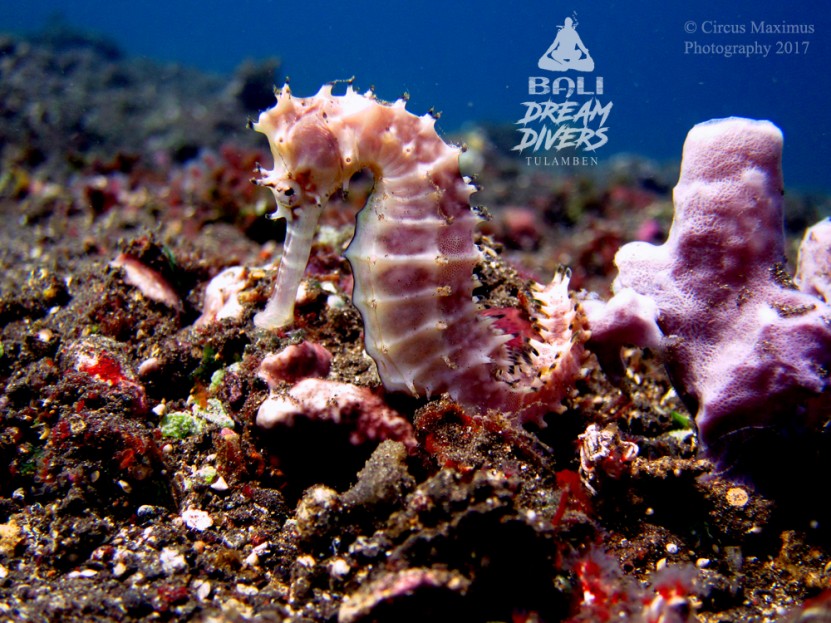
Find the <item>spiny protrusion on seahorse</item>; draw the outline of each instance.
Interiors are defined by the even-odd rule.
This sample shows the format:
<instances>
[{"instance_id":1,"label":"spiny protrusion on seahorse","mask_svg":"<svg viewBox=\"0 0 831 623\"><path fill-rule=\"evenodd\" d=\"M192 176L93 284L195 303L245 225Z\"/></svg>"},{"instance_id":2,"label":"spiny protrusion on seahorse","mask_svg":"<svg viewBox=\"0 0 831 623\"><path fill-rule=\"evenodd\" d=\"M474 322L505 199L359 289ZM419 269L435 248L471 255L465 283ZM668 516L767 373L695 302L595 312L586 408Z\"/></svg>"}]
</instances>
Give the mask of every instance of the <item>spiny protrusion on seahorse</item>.
<instances>
[{"instance_id":1,"label":"spiny protrusion on seahorse","mask_svg":"<svg viewBox=\"0 0 831 623\"><path fill-rule=\"evenodd\" d=\"M274 169L260 171L259 184L271 188L279 206L273 217L288 219L287 237L274 291L265 310L255 317L256 326L268 329L292 324L294 299L309 256L316 223L325 202L360 170L369 169L376 180L373 194L357 218L355 235L346 252L355 279L353 301L363 317L366 350L375 361L386 390L431 396L446 392L455 400L479 410L495 409L541 423L543 414L558 409L579 372L586 337L581 318L567 294L568 275L560 271L549 286L535 288L532 309L527 310L540 335L530 343L527 363L509 370L510 357L504 345L514 337L495 330L492 319L483 317L473 299L474 269L482 256L474 241L474 231L481 218L470 208L469 197L476 189L459 172L459 149L444 142L435 131L435 118L429 115L418 117L406 111L403 99L387 105L370 93L363 95L348 87L344 95L334 96L329 84L311 98L295 98L286 85L278 95L277 105L261 114L253 129L267 135L274 158Z\"/></svg>"}]
</instances>

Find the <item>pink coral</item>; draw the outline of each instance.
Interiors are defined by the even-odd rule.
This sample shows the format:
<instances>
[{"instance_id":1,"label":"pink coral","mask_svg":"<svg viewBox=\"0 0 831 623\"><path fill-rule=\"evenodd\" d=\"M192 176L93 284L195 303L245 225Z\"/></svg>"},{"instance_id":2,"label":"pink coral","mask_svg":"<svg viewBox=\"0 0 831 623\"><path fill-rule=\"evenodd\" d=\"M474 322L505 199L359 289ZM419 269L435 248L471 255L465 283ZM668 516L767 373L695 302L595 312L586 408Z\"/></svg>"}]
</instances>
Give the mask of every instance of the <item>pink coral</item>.
<instances>
[{"instance_id":1,"label":"pink coral","mask_svg":"<svg viewBox=\"0 0 831 623\"><path fill-rule=\"evenodd\" d=\"M225 269L210 281L205 291L202 315L195 322L195 327L205 326L215 322L227 319L234 320L239 319L243 312L243 307L239 300L238 294L247 287L249 279L249 271L243 267L236 266Z\"/></svg>"},{"instance_id":2,"label":"pink coral","mask_svg":"<svg viewBox=\"0 0 831 623\"><path fill-rule=\"evenodd\" d=\"M170 284L165 280L159 272L147 266L131 255L121 253L111 262L112 266L122 269L125 273L124 282L140 290L143 295L150 299L163 304L177 311L181 311L182 305L180 297Z\"/></svg>"},{"instance_id":3,"label":"pink coral","mask_svg":"<svg viewBox=\"0 0 831 623\"><path fill-rule=\"evenodd\" d=\"M325 347L305 340L298 344L289 346L278 353L267 355L262 361L257 375L268 384L270 389L275 390L280 386L281 382L294 383L302 379L311 377L322 378L328 376L333 356Z\"/></svg>"},{"instance_id":4,"label":"pink coral","mask_svg":"<svg viewBox=\"0 0 831 623\"><path fill-rule=\"evenodd\" d=\"M409 447L415 446L415 439L411 425L406 419L388 406L367 388L339 382L310 378L299 382L284 394L275 392L260 406L256 419L257 425L267 430L280 426L292 426L297 419L302 418L320 421L326 421L345 426L351 430L349 437L351 444L358 445L370 441L390 439L402 442Z\"/></svg>"}]
</instances>

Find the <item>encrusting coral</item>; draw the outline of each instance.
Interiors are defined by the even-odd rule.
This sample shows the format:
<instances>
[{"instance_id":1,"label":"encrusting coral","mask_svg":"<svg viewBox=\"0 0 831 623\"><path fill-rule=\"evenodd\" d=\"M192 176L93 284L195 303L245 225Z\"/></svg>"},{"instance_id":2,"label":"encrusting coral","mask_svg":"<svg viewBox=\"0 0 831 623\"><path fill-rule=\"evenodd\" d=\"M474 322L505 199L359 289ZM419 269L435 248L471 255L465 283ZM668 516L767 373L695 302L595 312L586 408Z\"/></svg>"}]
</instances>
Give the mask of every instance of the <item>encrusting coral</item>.
<instances>
[{"instance_id":1,"label":"encrusting coral","mask_svg":"<svg viewBox=\"0 0 831 623\"><path fill-rule=\"evenodd\" d=\"M765 433L778 437L785 431L816 428L828 414L831 355L831 309L820 296L827 291L828 235L818 229L809 231L800 256L800 292L784 270L783 187L781 168L782 134L771 122L732 118L698 124L690 131L684 147L680 179L674 191L675 216L667 242L660 246L635 241L620 248L615 259L620 272L614 284L615 296L608 305L588 304L587 308L594 340L657 347L663 354L675 386L696 416L700 440L707 453L731 468L740 458L744 442Z\"/></svg>"},{"instance_id":2,"label":"encrusting coral","mask_svg":"<svg viewBox=\"0 0 831 623\"><path fill-rule=\"evenodd\" d=\"M435 133L433 116L417 117L406 111L404 100L385 105L370 93L361 95L349 87L344 95L335 97L329 84L311 98L295 98L285 86L274 107L262 113L253 127L267 136L274 156L274 169L261 171L256 183L271 188L278 204L274 218L286 218L288 231L274 292L265 310L254 318L259 328L276 329L292 324L295 297L307 262L318 218L328 199L362 169L369 169L374 177L374 192L357 218L356 233L345 255L352 266L355 283L353 301L363 317L366 350L375 361L386 390L433 396L446 392L455 400L480 411L495 409L541 425L544 414L561 409L560 401L569 394L583 358L582 315L569 298L567 273L560 271L548 286L535 286L525 313L536 332L524 351L517 356L505 345L516 337L496 329L494 320L482 315L473 298L474 268L482 257L474 242L474 230L481 218L470 208L469 198L475 189L459 172L459 149L448 145Z\"/></svg>"},{"instance_id":3,"label":"encrusting coral","mask_svg":"<svg viewBox=\"0 0 831 623\"><path fill-rule=\"evenodd\" d=\"M273 393L261 404L255 421L260 428L267 429L283 426L292 427L299 418L341 425L350 431L349 440L355 446L371 440L393 439L411 447L415 443L411 425L405 418L390 408L368 388L339 382L313 378L307 378L294 385L286 394Z\"/></svg>"},{"instance_id":4,"label":"encrusting coral","mask_svg":"<svg viewBox=\"0 0 831 623\"><path fill-rule=\"evenodd\" d=\"M269 385L270 395L260 406L255 421L261 429L270 429L283 426L290 427L299 419L333 423L349 430L349 440L354 446L370 441L393 439L411 447L415 443L411 424L401 415L393 410L368 388L324 379L329 372L333 354L319 344L304 341L287 347L278 353L266 355L260 365L257 375ZM290 388L283 392L290 383Z\"/></svg>"}]
</instances>

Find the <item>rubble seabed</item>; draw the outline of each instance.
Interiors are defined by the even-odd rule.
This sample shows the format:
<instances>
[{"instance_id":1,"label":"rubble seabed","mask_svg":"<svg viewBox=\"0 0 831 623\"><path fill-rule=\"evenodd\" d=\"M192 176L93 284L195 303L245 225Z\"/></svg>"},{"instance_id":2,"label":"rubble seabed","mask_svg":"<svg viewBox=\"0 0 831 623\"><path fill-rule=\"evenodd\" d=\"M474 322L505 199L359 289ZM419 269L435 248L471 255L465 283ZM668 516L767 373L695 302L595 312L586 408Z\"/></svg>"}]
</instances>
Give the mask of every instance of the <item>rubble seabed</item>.
<instances>
[{"instance_id":1,"label":"rubble seabed","mask_svg":"<svg viewBox=\"0 0 831 623\"><path fill-rule=\"evenodd\" d=\"M12 621L418 621L429 617L438 621L774 621L811 599L805 610L825 611L831 563L827 515L810 474L791 474L789 497L772 496L724 476L699 457L690 416L651 352L629 349L621 380L613 385L591 358L564 413L547 416L547 429L520 430L496 415L474 416L446 399L416 399L381 392L373 364L362 351L360 315L350 303L351 277L342 253L372 181L359 175L325 214L290 330L269 333L255 329L251 319L268 298L282 230L264 216L272 200L249 182L255 163L267 157L255 139L240 131L238 145L219 143L238 122L257 72L240 71L237 90L200 92L204 142L176 133L182 118L140 105L155 82L174 70L137 64L97 41L62 43L1 38L0 91L12 114L2 118L0 327L0 465L0 619ZM599 170L566 179L543 167L527 167L505 155L498 131L478 130L462 138L479 158L483 188L473 196L492 213L477 237L485 259L475 269L482 304L498 311L525 294L529 277L551 276L560 264L572 266L572 287L605 292L614 276L613 253L624 241L665 235L671 214L668 190L674 174L634 160L613 181ZM351 407L311 420L284 409L299 374L360 388L391 413L395 438L366 434L371 417ZM198 324L208 285L224 268L246 266L218 295L236 295L241 311ZM255 424L259 408L271 395L283 397L282 421L266 431ZM127 137L118 102L99 95L114 83L135 102ZM94 130L106 136L106 152L96 152L91 117L72 116L79 95L95 103ZM168 111L191 111L193 93L166 96ZM44 151L43 122L67 146L60 154ZM35 102L65 113L28 126ZM805 222L816 221L816 201L796 200ZM270 361L268 379L260 377L262 360L290 348L288 356ZM504 314L498 322L520 333L523 319ZM92 84L99 92L79 94L73 84Z\"/></svg>"}]
</instances>

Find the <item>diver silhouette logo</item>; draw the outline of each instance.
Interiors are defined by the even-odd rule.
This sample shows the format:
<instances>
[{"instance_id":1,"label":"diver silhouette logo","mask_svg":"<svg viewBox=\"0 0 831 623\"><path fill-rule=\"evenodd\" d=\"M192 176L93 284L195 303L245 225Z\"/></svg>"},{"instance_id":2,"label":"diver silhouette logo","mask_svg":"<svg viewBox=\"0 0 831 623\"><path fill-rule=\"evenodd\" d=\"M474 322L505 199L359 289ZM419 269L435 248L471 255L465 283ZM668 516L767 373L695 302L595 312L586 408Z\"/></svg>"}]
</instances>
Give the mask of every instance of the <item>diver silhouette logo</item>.
<instances>
[{"instance_id":1,"label":"diver silhouette logo","mask_svg":"<svg viewBox=\"0 0 831 623\"><path fill-rule=\"evenodd\" d=\"M594 62L576 30L577 23L570 17L566 17L562 26L558 26L559 30L554 41L538 61L538 67L545 70L563 72L569 70L584 72L590 72L594 70Z\"/></svg>"}]
</instances>

